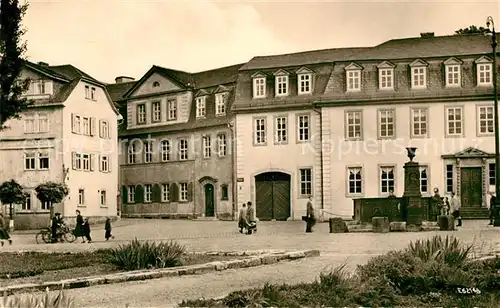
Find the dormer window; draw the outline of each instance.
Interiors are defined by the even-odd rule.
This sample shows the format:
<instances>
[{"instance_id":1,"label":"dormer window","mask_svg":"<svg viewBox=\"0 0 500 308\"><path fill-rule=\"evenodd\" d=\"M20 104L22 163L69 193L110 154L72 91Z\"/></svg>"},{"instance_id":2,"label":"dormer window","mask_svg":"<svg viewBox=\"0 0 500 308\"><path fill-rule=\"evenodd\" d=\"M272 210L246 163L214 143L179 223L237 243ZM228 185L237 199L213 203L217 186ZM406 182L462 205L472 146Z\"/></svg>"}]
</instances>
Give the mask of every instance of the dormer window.
<instances>
[{"instance_id":1,"label":"dormer window","mask_svg":"<svg viewBox=\"0 0 500 308\"><path fill-rule=\"evenodd\" d=\"M227 93L219 93L215 95L215 102L216 112L216 116L221 116L226 114L226 101Z\"/></svg>"},{"instance_id":2,"label":"dormer window","mask_svg":"<svg viewBox=\"0 0 500 308\"><path fill-rule=\"evenodd\" d=\"M411 74L411 85L412 89L423 89L427 88L427 68L428 64L424 61L419 59L417 59L410 64Z\"/></svg>"},{"instance_id":3,"label":"dormer window","mask_svg":"<svg viewBox=\"0 0 500 308\"><path fill-rule=\"evenodd\" d=\"M159 87L160 85L161 84L157 81L156 81L154 82L153 83L153 88Z\"/></svg>"},{"instance_id":4,"label":"dormer window","mask_svg":"<svg viewBox=\"0 0 500 308\"><path fill-rule=\"evenodd\" d=\"M492 84L492 61L489 57L483 56L475 61L477 66L477 85L480 86L491 86Z\"/></svg>"},{"instance_id":5,"label":"dormer window","mask_svg":"<svg viewBox=\"0 0 500 308\"><path fill-rule=\"evenodd\" d=\"M257 74L252 75L253 81L253 97L256 98L265 98L266 96L266 77L264 74L260 73L255 73Z\"/></svg>"},{"instance_id":6,"label":"dormer window","mask_svg":"<svg viewBox=\"0 0 500 308\"><path fill-rule=\"evenodd\" d=\"M289 93L288 89L289 85L289 73L284 70L278 70L275 74L274 72L275 78L275 96L287 96Z\"/></svg>"},{"instance_id":7,"label":"dormer window","mask_svg":"<svg viewBox=\"0 0 500 308\"><path fill-rule=\"evenodd\" d=\"M202 118L206 117L206 96L200 96L202 97L198 97L195 99L196 103L196 117L198 118Z\"/></svg>"},{"instance_id":8,"label":"dormer window","mask_svg":"<svg viewBox=\"0 0 500 308\"><path fill-rule=\"evenodd\" d=\"M39 94L45 94L46 91L45 86L45 82L42 80L38 80L36 84L36 89L37 89L36 93Z\"/></svg>"},{"instance_id":9,"label":"dormer window","mask_svg":"<svg viewBox=\"0 0 500 308\"><path fill-rule=\"evenodd\" d=\"M345 68L346 72L347 90L349 92L356 92L361 91L361 75L362 67L359 65L355 63L351 63Z\"/></svg>"},{"instance_id":10,"label":"dormer window","mask_svg":"<svg viewBox=\"0 0 500 308\"><path fill-rule=\"evenodd\" d=\"M444 62L445 70L445 83L446 87L460 87L461 85L461 67L462 61L459 60L455 58L450 58Z\"/></svg>"},{"instance_id":11,"label":"dormer window","mask_svg":"<svg viewBox=\"0 0 500 308\"><path fill-rule=\"evenodd\" d=\"M379 77L379 89L382 90L393 90L394 88L394 69L395 65L387 61L383 62L376 67L378 67Z\"/></svg>"},{"instance_id":12,"label":"dormer window","mask_svg":"<svg viewBox=\"0 0 500 308\"><path fill-rule=\"evenodd\" d=\"M312 92L312 78L313 72L309 69L305 67L303 67L297 71L298 81L298 94L311 94Z\"/></svg>"}]
</instances>

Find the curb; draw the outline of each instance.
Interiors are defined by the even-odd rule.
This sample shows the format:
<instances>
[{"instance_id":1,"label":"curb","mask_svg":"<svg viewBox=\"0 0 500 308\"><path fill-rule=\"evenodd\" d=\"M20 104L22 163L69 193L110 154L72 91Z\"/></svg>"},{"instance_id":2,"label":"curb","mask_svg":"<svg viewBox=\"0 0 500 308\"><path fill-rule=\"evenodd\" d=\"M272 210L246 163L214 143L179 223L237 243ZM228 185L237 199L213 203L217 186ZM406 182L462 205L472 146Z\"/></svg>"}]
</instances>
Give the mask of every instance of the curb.
<instances>
[{"instance_id":1,"label":"curb","mask_svg":"<svg viewBox=\"0 0 500 308\"><path fill-rule=\"evenodd\" d=\"M0 289L0 294L4 294L11 295L15 293L20 293L41 290L39 291L82 288L86 287L99 285L160 278L167 277L173 277L187 275L198 275L222 270L254 267L264 265L274 264L283 261L290 261L310 257L315 257L320 256L320 250L306 250L300 251L286 252L280 251L261 254L257 251L249 252L211 252L211 255L242 256L248 256L248 258L236 260L210 262L210 263L170 268L147 270L141 270L111 274L100 276L83 277L58 281L7 286ZM202 253L191 253L194 254L204 254Z\"/></svg>"}]
</instances>

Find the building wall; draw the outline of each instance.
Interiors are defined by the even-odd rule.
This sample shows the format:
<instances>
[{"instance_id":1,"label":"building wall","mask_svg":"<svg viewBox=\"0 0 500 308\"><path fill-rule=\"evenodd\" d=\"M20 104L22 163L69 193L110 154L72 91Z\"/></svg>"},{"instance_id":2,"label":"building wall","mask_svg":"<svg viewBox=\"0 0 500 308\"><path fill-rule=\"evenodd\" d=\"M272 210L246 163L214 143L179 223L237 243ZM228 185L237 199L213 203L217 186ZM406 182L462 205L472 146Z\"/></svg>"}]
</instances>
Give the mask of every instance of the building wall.
<instances>
[{"instance_id":1,"label":"building wall","mask_svg":"<svg viewBox=\"0 0 500 308\"><path fill-rule=\"evenodd\" d=\"M291 208L290 219L300 219L306 212L307 196L300 196L300 168L312 168L312 175L313 181L312 188L315 199L316 208L321 208L321 170L320 151L318 151L319 136L317 131L320 115L312 110L300 110L294 111L290 111L246 114L236 114L237 162L237 199L238 207L245 202L250 201L258 206L255 199L255 176L265 172L278 171L291 175ZM274 144L274 120L275 116L288 116L288 143L279 145ZM267 125L267 144L263 146L254 146L253 124L256 117L265 117ZM297 115L310 114L310 142L303 143L297 142Z\"/></svg>"},{"instance_id":2,"label":"building wall","mask_svg":"<svg viewBox=\"0 0 500 308\"><path fill-rule=\"evenodd\" d=\"M395 196L401 196L404 191L404 163L408 161L406 147L417 147L415 160L421 164L429 167L429 194L435 186L445 193L445 163L457 164L456 160L443 160L440 155L454 154L471 147L490 153L494 153L494 135L482 136L478 134L478 106L492 105L492 101L468 101L464 102L426 103L374 105L367 105L340 107L328 107L322 108L323 123L323 142L329 146L324 147L323 157L324 169L324 186L325 196L331 195L331 200L324 206L332 212L349 218L353 213L353 198L360 197L367 198L382 197L386 195L380 192L380 181L379 166L395 166ZM463 135L459 137L449 137L445 131L446 127L445 108L449 106L462 106L464 118L463 125ZM428 136L424 138L412 138L410 133L411 124L410 108L428 108ZM345 140L345 113L349 110L362 110L362 140L355 141ZM395 109L395 138L387 139L381 139L378 135L378 109ZM362 167L363 187L362 194L352 196L348 195L347 167ZM484 175L483 200L486 200L489 184L487 180L487 171ZM455 169L454 187L459 190L457 174ZM483 167L495 160L489 158L481 162Z\"/></svg>"},{"instance_id":3,"label":"building wall","mask_svg":"<svg viewBox=\"0 0 500 308\"><path fill-rule=\"evenodd\" d=\"M70 189L70 193L64 202L65 206L63 216L74 216L76 208L80 210L83 216L116 216L117 212L116 198L117 194L118 169L117 126L117 116L111 106L107 96L102 88L96 86L96 100L85 99L85 85L90 85L81 81L75 88L65 103L63 119L64 166L68 171L66 182ZM94 135L90 136L82 134L76 134L72 132L72 115L94 118L96 123ZM93 171L73 170L73 156L74 152L94 155ZM99 133L99 120L106 120L109 124L109 138L100 138ZM109 172L101 172L99 166L99 159L100 155L109 155ZM100 195L102 190L106 191L106 204L101 206ZM79 204L79 189L84 189L84 205Z\"/></svg>"}]
</instances>

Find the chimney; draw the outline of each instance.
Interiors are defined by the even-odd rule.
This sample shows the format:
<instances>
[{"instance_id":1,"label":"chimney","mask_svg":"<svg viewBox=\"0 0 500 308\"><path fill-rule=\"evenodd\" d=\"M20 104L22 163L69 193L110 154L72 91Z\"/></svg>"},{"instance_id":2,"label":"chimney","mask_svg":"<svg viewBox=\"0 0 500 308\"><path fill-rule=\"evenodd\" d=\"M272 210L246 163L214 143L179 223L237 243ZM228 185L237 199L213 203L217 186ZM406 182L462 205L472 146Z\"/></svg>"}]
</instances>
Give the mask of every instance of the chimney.
<instances>
[{"instance_id":1,"label":"chimney","mask_svg":"<svg viewBox=\"0 0 500 308\"><path fill-rule=\"evenodd\" d=\"M428 38L436 36L434 34L434 32L423 32L425 33L420 33L422 39L423 38Z\"/></svg>"},{"instance_id":2,"label":"chimney","mask_svg":"<svg viewBox=\"0 0 500 308\"><path fill-rule=\"evenodd\" d=\"M49 64L45 62L40 61L39 63L38 61L38 65L45 67L49 67Z\"/></svg>"},{"instance_id":3,"label":"chimney","mask_svg":"<svg viewBox=\"0 0 500 308\"><path fill-rule=\"evenodd\" d=\"M121 83L130 82L135 80L134 78L125 76L119 76L115 78L115 83Z\"/></svg>"}]
</instances>

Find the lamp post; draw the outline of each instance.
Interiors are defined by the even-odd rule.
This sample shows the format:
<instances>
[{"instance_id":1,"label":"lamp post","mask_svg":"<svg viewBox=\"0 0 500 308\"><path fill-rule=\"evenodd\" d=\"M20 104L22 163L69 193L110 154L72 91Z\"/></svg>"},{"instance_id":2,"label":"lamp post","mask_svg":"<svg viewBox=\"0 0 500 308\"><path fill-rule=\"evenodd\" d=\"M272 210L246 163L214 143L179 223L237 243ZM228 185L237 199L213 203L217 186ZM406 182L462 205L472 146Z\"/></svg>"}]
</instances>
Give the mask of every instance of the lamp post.
<instances>
[{"instance_id":1,"label":"lamp post","mask_svg":"<svg viewBox=\"0 0 500 308\"><path fill-rule=\"evenodd\" d=\"M490 16L488 16L486 22L488 28L492 34L492 41L491 43L493 55L493 69L492 76L493 80L494 112L494 116L495 148L495 188L496 202L495 207L499 204L500 190L499 191L500 183L500 148L499 133L498 129L499 125L498 112L498 106L497 83L497 78L496 55L496 50L497 44L496 33L493 18Z\"/></svg>"}]
</instances>

